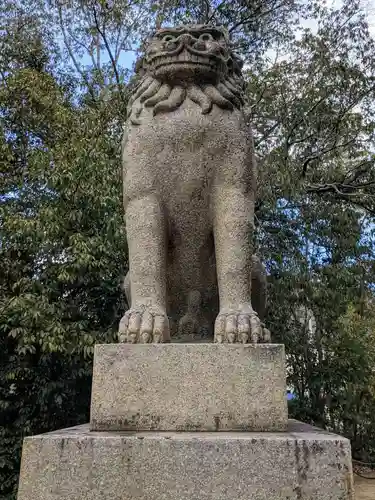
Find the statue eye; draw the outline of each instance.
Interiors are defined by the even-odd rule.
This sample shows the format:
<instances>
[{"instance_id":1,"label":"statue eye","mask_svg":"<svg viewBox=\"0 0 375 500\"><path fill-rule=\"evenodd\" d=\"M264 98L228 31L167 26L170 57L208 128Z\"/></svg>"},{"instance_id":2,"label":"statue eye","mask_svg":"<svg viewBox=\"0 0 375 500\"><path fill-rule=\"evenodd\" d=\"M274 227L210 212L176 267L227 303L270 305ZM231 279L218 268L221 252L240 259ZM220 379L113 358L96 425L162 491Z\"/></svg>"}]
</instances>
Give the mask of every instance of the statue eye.
<instances>
[{"instance_id":1,"label":"statue eye","mask_svg":"<svg viewBox=\"0 0 375 500\"><path fill-rule=\"evenodd\" d=\"M199 38L200 40L205 41L212 41L213 39L212 35L208 33L206 33L202 34Z\"/></svg>"},{"instance_id":2,"label":"statue eye","mask_svg":"<svg viewBox=\"0 0 375 500\"><path fill-rule=\"evenodd\" d=\"M174 41L175 39L175 37L171 35L165 35L162 40L164 42Z\"/></svg>"}]
</instances>

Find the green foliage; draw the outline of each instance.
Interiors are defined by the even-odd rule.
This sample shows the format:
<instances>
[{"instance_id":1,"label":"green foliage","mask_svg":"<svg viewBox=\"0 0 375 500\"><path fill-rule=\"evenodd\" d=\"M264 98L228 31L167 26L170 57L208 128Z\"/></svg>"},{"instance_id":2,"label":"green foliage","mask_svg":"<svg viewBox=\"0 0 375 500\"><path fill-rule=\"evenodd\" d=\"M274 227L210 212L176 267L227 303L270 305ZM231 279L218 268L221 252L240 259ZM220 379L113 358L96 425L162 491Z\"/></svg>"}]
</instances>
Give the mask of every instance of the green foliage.
<instances>
[{"instance_id":1,"label":"green foliage","mask_svg":"<svg viewBox=\"0 0 375 500\"><path fill-rule=\"evenodd\" d=\"M327 348L335 357L330 361L335 364L336 368L331 377L329 391L327 390L326 418L328 427L345 435L351 439L353 453L364 461L370 460L374 453L373 445L375 437L374 419L375 403L375 321L374 306L373 302L365 305L359 313L351 304L346 313L339 318L337 326L338 332L330 341Z\"/></svg>"},{"instance_id":2,"label":"green foliage","mask_svg":"<svg viewBox=\"0 0 375 500\"><path fill-rule=\"evenodd\" d=\"M368 303L361 313L350 303L346 312L337 320L336 329L331 328L330 335L319 336L319 340L306 339L300 349L292 354L293 360L290 380L296 388L297 398L291 403L291 409L298 418L318 423L328 429L346 436L351 439L353 455L364 461L369 461L373 458L374 448L374 418L375 400L374 396L375 386L374 372L375 350L375 318L372 304Z\"/></svg>"},{"instance_id":3,"label":"green foliage","mask_svg":"<svg viewBox=\"0 0 375 500\"><path fill-rule=\"evenodd\" d=\"M181 22L222 22L229 27L237 50L245 60L249 113L252 117L259 171L259 197L256 209L257 247L268 268L270 297L267 322L276 341L285 342L288 354L288 381L296 396L290 407L293 416L349 436L356 458L375 461L374 374L375 341L374 290L375 277L374 254L375 181L374 152L375 125L374 100L375 48L359 1L344 1L341 9L329 10L322 1L262 0L251 2L233 1L163 1L134 0L50 2L48 12L41 0L6 2L0 9L2 28L0 35L0 256L2 264L0 275L0 498L14 499L23 436L88 421L93 344L113 341L125 304L120 284L127 269L127 251L122 219L120 145L131 72L124 62L127 56L142 49L141 39L157 26ZM302 25L305 18L316 22L315 32Z\"/></svg>"},{"instance_id":4,"label":"green foliage","mask_svg":"<svg viewBox=\"0 0 375 500\"><path fill-rule=\"evenodd\" d=\"M21 48L2 60L0 92L1 120L0 146L2 170L0 181L0 255L2 266L0 281L0 496L9 499L14 497L18 472L22 438L26 435L87 421L89 404L93 347L95 343L113 341L118 323L125 306L120 287L127 266L125 238L122 225L120 168L119 151L124 108L116 90L106 98L91 104L79 103L71 90L74 76L53 74L45 57L46 49L38 45L31 65ZM14 35L11 29L2 40L4 47L12 47L7 38Z\"/></svg>"}]
</instances>

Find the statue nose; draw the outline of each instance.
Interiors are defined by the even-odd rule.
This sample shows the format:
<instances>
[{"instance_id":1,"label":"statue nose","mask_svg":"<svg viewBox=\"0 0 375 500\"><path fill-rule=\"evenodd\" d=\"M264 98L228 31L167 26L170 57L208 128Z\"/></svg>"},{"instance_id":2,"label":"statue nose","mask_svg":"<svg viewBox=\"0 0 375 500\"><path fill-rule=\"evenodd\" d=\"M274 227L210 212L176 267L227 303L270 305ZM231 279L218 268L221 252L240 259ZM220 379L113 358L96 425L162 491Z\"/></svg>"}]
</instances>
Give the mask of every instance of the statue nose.
<instances>
[{"instance_id":1,"label":"statue nose","mask_svg":"<svg viewBox=\"0 0 375 500\"><path fill-rule=\"evenodd\" d=\"M192 39L191 35L187 34L184 34L179 37L179 41L180 41L185 45L191 45L193 39Z\"/></svg>"}]
</instances>

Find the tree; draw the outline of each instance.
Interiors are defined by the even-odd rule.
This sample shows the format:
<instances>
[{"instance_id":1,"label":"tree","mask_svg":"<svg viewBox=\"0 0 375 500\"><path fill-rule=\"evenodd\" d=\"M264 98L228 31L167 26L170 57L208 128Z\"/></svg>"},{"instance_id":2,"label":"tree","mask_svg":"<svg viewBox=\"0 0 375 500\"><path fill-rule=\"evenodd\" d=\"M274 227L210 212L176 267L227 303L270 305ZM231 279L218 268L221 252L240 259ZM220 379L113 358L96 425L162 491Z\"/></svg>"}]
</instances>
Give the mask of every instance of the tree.
<instances>
[{"instance_id":1,"label":"tree","mask_svg":"<svg viewBox=\"0 0 375 500\"><path fill-rule=\"evenodd\" d=\"M316 33L307 30L289 47L287 56L280 50L271 55L275 58L248 70L250 109L253 118L261 181L257 215L260 253L265 256L270 274L270 303L268 321L276 339L286 343L289 362L289 382L297 395L290 410L295 417L345 434L352 439L354 454L359 458L374 456L373 423L369 417L372 411L369 394L373 392L373 381L367 371L372 365L372 336L368 333L359 339L365 330L370 331L374 284L374 148L374 44L358 5L347 4L333 13L322 12ZM350 320L362 325L359 336L350 337ZM309 314L301 321L300 310L314 314L314 332L309 329ZM357 401L353 391L365 394L356 408L353 400ZM369 357L359 362L358 344ZM362 365L365 376L358 376ZM356 378L358 382L354 389L352 384ZM348 406L342 403L348 397ZM343 361L343 351L348 360ZM357 409L361 416L354 416Z\"/></svg>"},{"instance_id":2,"label":"tree","mask_svg":"<svg viewBox=\"0 0 375 500\"><path fill-rule=\"evenodd\" d=\"M2 37L2 60L0 92L1 114L0 144L2 171L0 179L0 252L2 264L0 279L0 337L1 359L0 382L0 494L7 498L13 498L17 480L22 436L88 420L91 364L94 343L113 341L124 305L120 284L127 265L124 232L122 227L119 149L121 116L117 93L94 103L83 94L78 101L73 91L75 78L68 74L61 76L51 72L51 60L43 38L37 30L37 19L26 17L23 24L20 11L15 24L10 20L8 30ZM11 42L18 35L16 50ZM22 30L14 32L20 23Z\"/></svg>"}]
</instances>

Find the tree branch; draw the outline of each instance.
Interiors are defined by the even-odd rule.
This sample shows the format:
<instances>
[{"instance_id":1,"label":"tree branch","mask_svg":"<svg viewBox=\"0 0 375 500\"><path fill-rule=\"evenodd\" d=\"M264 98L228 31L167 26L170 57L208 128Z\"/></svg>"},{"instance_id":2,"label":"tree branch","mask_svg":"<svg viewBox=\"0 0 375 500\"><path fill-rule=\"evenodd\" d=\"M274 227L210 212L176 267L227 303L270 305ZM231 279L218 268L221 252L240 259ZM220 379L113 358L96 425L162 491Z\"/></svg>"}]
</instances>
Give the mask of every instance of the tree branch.
<instances>
[{"instance_id":1,"label":"tree branch","mask_svg":"<svg viewBox=\"0 0 375 500\"><path fill-rule=\"evenodd\" d=\"M375 186L375 181L373 182L364 184L356 186L349 186L343 185L339 183L331 183L320 185L308 185L306 192L309 194L333 194L335 198L348 202L357 206L367 211L372 215L375 215L375 209L369 206L363 201L354 198L360 197L359 196L364 193L356 192L345 192L341 190L349 187L351 190L359 188L358 190L362 188L370 185ZM375 198L375 195L366 194L372 198Z\"/></svg>"},{"instance_id":2,"label":"tree branch","mask_svg":"<svg viewBox=\"0 0 375 500\"><path fill-rule=\"evenodd\" d=\"M282 122L277 122L269 128L258 141L255 141L255 147L257 147L269 137L272 133L281 123Z\"/></svg>"},{"instance_id":3,"label":"tree branch","mask_svg":"<svg viewBox=\"0 0 375 500\"><path fill-rule=\"evenodd\" d=\"M307 158L304 162L302 166L302 177L305 177L307 169L308 164L312 161L317 159L337 149L345 147L351 144L356 140L358 136L357 136L341 144L337 144L337 138L334 142L332 146L314 155Z\"/></svg>"},{"instance_id":4,"label":"tree branch","mask_svg":"<svg viewBox=\"0 0 375 500\"><path fill-rule=\"evenodd\" d=\"M107 51L110 58L116 81L120 97L122 101L126 104L125 100L122 93L120 78L117 68L116 62L108 42L105 31L105 26L103 23L103 29L100 28L100 26L95 6L93 4L93 11L96 29L101 36L105 45Z\"/></svg>"},{"instance_id":5,"label":"tree branch","mask_svg":"<svg viewBox=\"0 0 375 500\"><path fill-rule=\"evenodd\" d=\"M374 165L375 160L365 160L359 164L353 169L349 172L349 173L353 174L349 177L346 177L345 180L346 180L345 184L352 184L360 178L360 177L369 172L369 171Z\"/></svg>"},{"instance_id":6,"label":"tree branch","mask_svg":"<svg viewBox=\"0 0 375 500\"><path fill-rule=\"evenodd\" d=\"M285 2L281 2L280 4L264 12L260 12L260 14L256 16L255 17L253 12L248 16L247 16L236 23L229 29L229 33L231 33L241 26L242 26L248 23L252 19L257 19L266 16L279 9L285 4Z\"/></svg>"},{"instance_id":7,"label":"tree branch","mask_svg":"<svg viewBox=\"0 0 375 500\"><path fill-rule=\"evenodd\" d=\"M285 141L286 145L286 151L288 151L291 145L295 143L290 143L290 140L294 131L299 125L303 123L304 119L322 103L327 97L327 93L324 93L326 94L315 103L303 114L302 118L296 121L293 125L289 131Z\"/></svg>"},{"instance_id":8,"label":"tree branch","mask_svg":"<svg viewBox=\"0 0 375 500\"><path fill-rule=\"evenodd\" d=\"M71 59L77 71L80 75L87 86L88 90L93 101L96 101L96 98L94 90L86 75L82 70L79 65L72 50L68 40L64 25L64 21L63 19L61 6L59 4L58 11L59 21L63 36L64 43Z\"/></svg>"}]
</instances>

